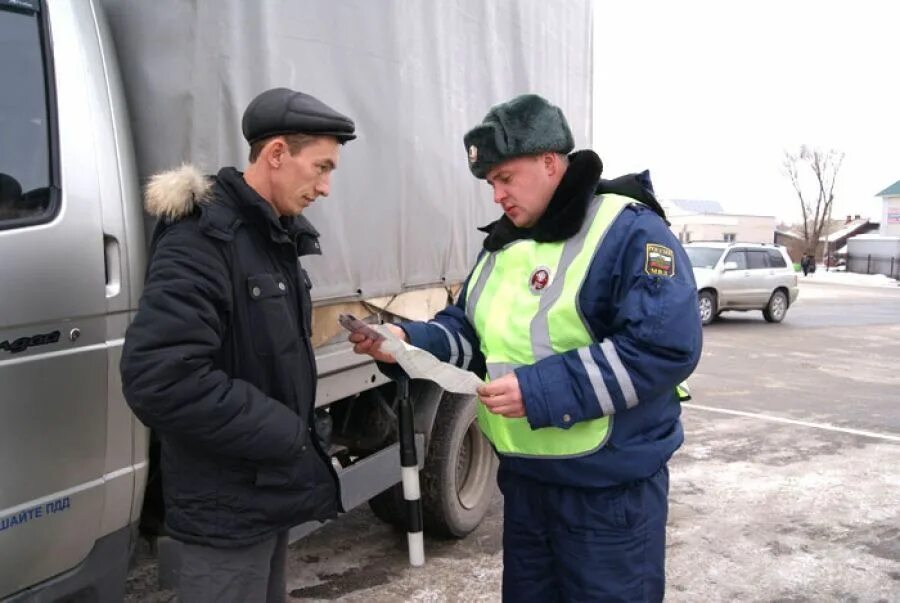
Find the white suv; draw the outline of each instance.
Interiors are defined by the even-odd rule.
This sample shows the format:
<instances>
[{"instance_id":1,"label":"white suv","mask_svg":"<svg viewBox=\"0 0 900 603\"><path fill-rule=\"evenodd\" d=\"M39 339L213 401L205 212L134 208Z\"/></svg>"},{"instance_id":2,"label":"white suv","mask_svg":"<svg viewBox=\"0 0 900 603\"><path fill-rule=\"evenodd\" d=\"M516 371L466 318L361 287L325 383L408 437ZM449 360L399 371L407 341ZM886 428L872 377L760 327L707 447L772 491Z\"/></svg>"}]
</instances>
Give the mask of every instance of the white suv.
<instances>
[{"instance_id":1,"label":"white suv","mask_svg":"<svg viewBox=\"0 0 900 603\"><path fill-rule=\"evenodd\" d=\"M768 244L713 242L697 242L683 245L692 264L699 295L699 309L703 325L711 323L723 310L761 310L767 322L782 322L790 305L794 303L798 294L798 280L791 261L784 247Z\"/></svg>"}]
</instances>

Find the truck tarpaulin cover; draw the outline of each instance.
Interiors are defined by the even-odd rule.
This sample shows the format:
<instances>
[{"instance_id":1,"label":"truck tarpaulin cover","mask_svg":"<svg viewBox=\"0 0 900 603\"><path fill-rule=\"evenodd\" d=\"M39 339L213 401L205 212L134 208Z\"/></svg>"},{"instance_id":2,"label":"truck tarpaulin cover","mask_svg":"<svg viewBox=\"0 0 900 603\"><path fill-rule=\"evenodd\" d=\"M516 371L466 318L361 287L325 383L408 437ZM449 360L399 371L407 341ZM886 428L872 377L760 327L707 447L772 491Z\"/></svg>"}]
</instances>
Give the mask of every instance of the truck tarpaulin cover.
<instances>
[{"instance_id":1,"label":"truck tarpaulin cover","mask_svg":"<svg viewBox=\"0 0 900 603\"><path fill-rule=\"evenodd\" d=\"M589 146L591 129L592 59L592 12L590 0L456 0L452 1L366 0L198 0L103 0L124 78L140 176L145 177L189 161L210 174L225 164L244 169L249 149L239 130L243 109L259 91L281 85L309 93L356 120L358 139L343 147L329 197L318 200L305 214L321 233L323 256L303 260L313 277L315 300L380 296L418 287L461 282L477 253L484 235L475 229L500 216L488 185L469 174L463 134L480 121L492 105L528 91L543 95L565 110L578 148Z\"/></svg>"}]
</instances>

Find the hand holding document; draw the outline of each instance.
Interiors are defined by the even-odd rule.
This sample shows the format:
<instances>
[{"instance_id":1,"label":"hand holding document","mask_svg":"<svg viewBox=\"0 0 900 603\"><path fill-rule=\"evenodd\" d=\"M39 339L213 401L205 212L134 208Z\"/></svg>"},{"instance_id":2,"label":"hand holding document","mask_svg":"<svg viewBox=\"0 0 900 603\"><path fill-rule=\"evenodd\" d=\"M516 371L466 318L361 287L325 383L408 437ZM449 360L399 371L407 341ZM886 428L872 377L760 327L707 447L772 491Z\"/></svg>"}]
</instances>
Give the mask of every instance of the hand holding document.
<instances>
[{"instance_id":1,"label":"hand holding document","mask_svg":"<svg viewBox=\"0 0 900 603\"><path fill-rule=\"evenodd\" d=\"M352 333L361 335L373 341L378 341L384 338L378 333L368 324L351 314L339 314L338 321L341 326Z\"/></svg>"},{"instance_id":2,"label":"hand holding document","mask_svg":"<svg viewBox=\"0 0 900 603\"><path fill-rule=\"evenodd\" d=\"M382 340L384 342L384 336L374 330L370 325L350 314L341 314L338 320L341 325L351 333L349 339L354 345L354 353L369 355L377 361L388 363L396 363L395 358L380 348ZM402 333L398 326L388 327L393 328Z\"/></svg>"}]
</instances>

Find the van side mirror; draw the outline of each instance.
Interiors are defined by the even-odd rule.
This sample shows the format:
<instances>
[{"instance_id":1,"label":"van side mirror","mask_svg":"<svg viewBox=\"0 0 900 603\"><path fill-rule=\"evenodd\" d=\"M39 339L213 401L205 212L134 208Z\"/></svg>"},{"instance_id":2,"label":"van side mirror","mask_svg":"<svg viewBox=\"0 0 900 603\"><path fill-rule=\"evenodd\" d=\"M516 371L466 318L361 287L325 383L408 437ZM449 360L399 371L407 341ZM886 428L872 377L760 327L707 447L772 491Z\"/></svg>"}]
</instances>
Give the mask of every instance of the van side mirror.
<instances>
[{"instance_id":1,"label":"van side mirror","mask_svg":"<svg viewBox=\"0 0 900 603\"><path fill-rule=\"evenodd\" d=\"M738 263L734 261L726 261L723 266L724 270L724 271L737 270L738 268Z\"/></svg>"}]
</instances>

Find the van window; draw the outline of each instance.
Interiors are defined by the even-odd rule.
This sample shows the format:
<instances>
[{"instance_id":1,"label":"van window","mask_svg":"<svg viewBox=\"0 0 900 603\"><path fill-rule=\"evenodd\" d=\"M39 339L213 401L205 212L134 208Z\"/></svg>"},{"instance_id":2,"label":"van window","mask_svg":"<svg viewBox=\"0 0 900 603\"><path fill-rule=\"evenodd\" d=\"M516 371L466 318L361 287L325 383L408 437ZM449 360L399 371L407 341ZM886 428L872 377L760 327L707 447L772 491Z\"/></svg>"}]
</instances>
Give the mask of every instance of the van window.
<instances>
[{"instance_id":1,"label":"van window","mask_svg":"<svg viewBox=\"0 0 900 603\"><path fill-rule=\"evenodd\" d=\"M767 254L765 250L747 250L748 266L749 269L763 269L768 268Z\"/></svg>"},{"instance_id":2,"label":"van window","mask_svg":"<svg viewBox=\"0 0 900 603\"><path fill-rule=\"evenodd\" d=\"M48 120L47 89L40 31L41 23L39 17L33 10L9 10L0 1L0 229L38 222L52 217L51 188L50 131Z\"/></svg>"},{"instance_id":3,"label":"van window","mask_svg":"<svg viewBox=\"0 0 900 603\"><path fill-rule=\"evenodd\" d=\"M781 252L777 250L772 249L767 251L767 253L770 267L777 268L784 268L788 266Z\"/></svg>"}]
</instances>

